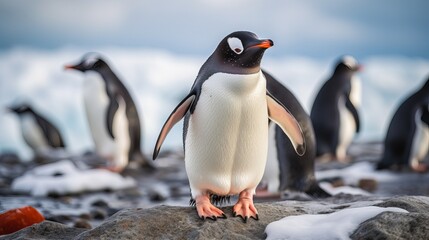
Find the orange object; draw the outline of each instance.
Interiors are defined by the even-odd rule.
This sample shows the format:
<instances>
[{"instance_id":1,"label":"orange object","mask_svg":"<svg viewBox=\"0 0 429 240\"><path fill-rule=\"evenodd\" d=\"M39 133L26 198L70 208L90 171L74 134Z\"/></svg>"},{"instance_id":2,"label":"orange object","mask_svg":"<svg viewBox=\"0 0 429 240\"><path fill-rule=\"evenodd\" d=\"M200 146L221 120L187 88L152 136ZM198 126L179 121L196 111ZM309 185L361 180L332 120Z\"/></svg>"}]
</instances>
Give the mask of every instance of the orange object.
<instances>
[{"instance_id":1,"label":"orange object","mask_svg":"<svg viewBox=\"0 0 429 240\"><path fill-rule=\"evenodd\" d=\"M0 235L10 234L19 230L37 223L39 223L45 220L41 213L31 206L25 206L25 207L9 210L1 214L0 215Z\"/></svg>"}]
</instances>

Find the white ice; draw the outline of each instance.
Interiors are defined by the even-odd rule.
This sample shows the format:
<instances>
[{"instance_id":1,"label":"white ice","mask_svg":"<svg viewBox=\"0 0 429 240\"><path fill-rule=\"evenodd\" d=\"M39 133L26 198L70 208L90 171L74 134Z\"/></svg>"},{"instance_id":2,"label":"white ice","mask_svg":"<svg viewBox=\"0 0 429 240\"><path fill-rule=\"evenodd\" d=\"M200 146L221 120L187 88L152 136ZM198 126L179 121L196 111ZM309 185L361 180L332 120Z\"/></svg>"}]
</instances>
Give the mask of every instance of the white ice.
<instances>
[{"instance_id":1,"label":"white ice","mask_svg":"<svg viewBox=\"0 0 429 240\"><path fill-rule=\"evenodd\" d=\"M346 239L350 239L349 237L361 223L385 211L403 213L409 213L405 209L391 207L387 208L372 206L366 206L368 207L350 208L345 209L329 214L323 214L290 216L271 223L266 227L265 231L269 240L280 239L290 239L297 240L301 239L310 240L315 239L319 240Z\"/></svg>"},{"instance_id":2,"label":"white ice","mask_svg":"<svg viewBox=\"0 0 429 240\"><path fill-rule=\"evenodd\" d=\"M367 178L376 180L380 182L389 181L396 179L398 175L394 173L383 171L376 171L373 163L367 162L358 162L348 167L340 169L333 169L321 171L316 171L315 175L318 180L322 180L328 178L339 177L343 179L346 185L358 185L359 180Z\"/></svg>"},{"instance_id":3,"label":"white ice","mask_svg":"<svg viewBox=\"0 0 429 240\"><path fill-rule=\"evenodd\" d=\"M46 196L51 193L59 194L60 195L71 194L89 191L98 191L107 189L111 190L115 190L133 187L137 185L134 179L129 177L123 177L119 174L102 169L79 170L70 160L63 160L58 162L37 167L29 171L22 176L15 179L12 184L12 191L23 193L28 193L34 196Z\"/></svg>"},{"instance_id":4,"label":"white ice","mask_svg":"<svg viewBox=\"0 0 429 240\"><path fill-rule=\"evenodd\" d=\"M363 195L368 196L372 194L368 192L360 188L359 188L348 186L333 187L330 183L326 182L320 182L319 185L321 188L330 194L333 195L341 194L341 193L345 194L358 195Z\"/></svg>"}]
</instances>

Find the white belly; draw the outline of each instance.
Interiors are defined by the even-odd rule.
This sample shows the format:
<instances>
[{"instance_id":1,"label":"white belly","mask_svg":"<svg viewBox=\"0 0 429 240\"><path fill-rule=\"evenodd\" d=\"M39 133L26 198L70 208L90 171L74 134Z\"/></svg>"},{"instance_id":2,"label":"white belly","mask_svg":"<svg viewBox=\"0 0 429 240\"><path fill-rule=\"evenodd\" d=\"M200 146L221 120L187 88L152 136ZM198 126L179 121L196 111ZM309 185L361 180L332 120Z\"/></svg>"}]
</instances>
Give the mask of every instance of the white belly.
<instances>
[{"instance_id":1,"label":"white belly","mask_svg":"<svg viewBox=\"0 0 429 240\"><path fill-rule=\"evenodd\" d=\"M339 110L340 121L339 128L339 140L336 152L338 158L341 159L345 159L346 157L346 153L347 149L351 143L355 134L356 130L356 123L352 114L346 107L345 105L345 101L344 97L341 97L338 104Z\"/></svg>"},{"instance_id":2,"label":"white belly","mask_svg":"<svg viewBox=\"0 0 429 240\"><path fill-rule=\"evenodd\" d=\"M35 118L30 114L24 114L20 119L22 134L25 141L34 151L40 152L46 150L50 148L47 141L44 136L42 130L38 124L37 123Z\"/></svg>"},{"instance_id":3,"label":"white belly","mask_svg":"<svg viewBox=\"0 0 429 240\"><path fill-rule=\"evenodd\" d=\"M185 160L187 172L193 197L207 193L214 193L218 195L224 195L237 194L246 189L254 191L263 174L267 156L268 130L268 120L265 79L260 72L252 75L236 75L221 73L215 74L203 84L201 94L194 112L190 117L187 136L185 144Z\"/></svg>"},{"instance_id":4,"label":"white belly","mask_svg":"<svg viewBox=\"0 0 429 240\"><path fill-rule=\"evenodd\" d=\"M415 166L419 164L420 162L424 161L426 157L429 153L429 126L423 122L421 120L421 112L416 113L416 129L412 145L412 150L410 158L410 163Z\"/></svg>"},{"instance_id":5,"label":"white belly","mask_svg":"<svg viewBox=\"0 0 429 240\"><path fill-rule=\"evenodd\" d=\"M272 123L271 123L269 127L268 151L268 153L267 161L262 181L262 183L266 184L268 188L268 192L273 193L277 193L279 189L280 183L280 170L278 156L277 152L275 134L276 124Z\"/></svg>"},{"instance_id":6,"label":"white belly","mask_svg":"<svg viewBox=\"0 0 429 240\"><path fill-rule=\"evenodd\" d=\"M84 101L87 118L97 153L105 157L110 160L112 165L123 167L128 163L128 154L130 146L130 142L128 125L128 121L126 115L126 107L125 103L121 98L119 101L119 106L113 120L112 131L115 138L113 140L108 132L107 123L107 110L109 102L105 87L105 83L99 74L94 72L88 72L84 87Z\"/></svg>"}]
</instances>

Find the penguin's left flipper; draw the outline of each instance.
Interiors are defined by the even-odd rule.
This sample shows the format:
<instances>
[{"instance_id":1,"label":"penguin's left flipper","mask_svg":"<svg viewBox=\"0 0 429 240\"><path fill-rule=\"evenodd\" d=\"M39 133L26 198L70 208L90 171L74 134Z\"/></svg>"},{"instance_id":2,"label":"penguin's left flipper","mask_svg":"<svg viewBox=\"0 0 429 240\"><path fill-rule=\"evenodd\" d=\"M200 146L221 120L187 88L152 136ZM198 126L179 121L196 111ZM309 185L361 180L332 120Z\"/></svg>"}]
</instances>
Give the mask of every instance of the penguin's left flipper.
<instances>
[{"instance_id":1,"label":"penguin's left flipper","mask_svg":"<svg viewBox=\"0 0 429 240\"><path fill-rule=\"evenodd\" d=\"M195 94L190 94L185 98L183 99L173 111L170 115L167 120L164 124L162 129L158 137L153 154L153 160L155 160L158 155L161 146L167 135L173 126L183 118L191 106L195 98Z\"/></svg>"},{"instance_id":2,"label":"penguin's left flipper","mask_svg":"<svg viewBox=\"0 0 429 240\"><path fill-rule=\"evenodd\" d=\"M346 107L352 114L355 121L356 127L356 132L358 133L360 130L360 123L359 116L357 110L351 101L349 97L346 96Z\"/></svg>"},{"instance_id":3,"label":"penguin's left flipper","mask_svg":"<svg viewBox=\"0 0 429 240\"><path fill-rule=\"evenodd\" d=\"M114 98L110 101L107 111L107 125L108 131L110 135L112 138L113 139L115 138L113 134L113 123L115 114L119 107L119 105L118 101Z\"/></svg>"},{"instance_id":4,"label":"penguin's left flipper","mask_svg":"<svg viewBox=\"0 0 429 240\"><path fill-rule=\"evenodd\" d=\"M297 154L300 156L304 155L306 150L306 146L303 132L298 122L288 109L284 106L267 91L267 103L269 119L276 123L283 131L288 137L291 141L292 144Z\"/></svg>"}]
</instances>

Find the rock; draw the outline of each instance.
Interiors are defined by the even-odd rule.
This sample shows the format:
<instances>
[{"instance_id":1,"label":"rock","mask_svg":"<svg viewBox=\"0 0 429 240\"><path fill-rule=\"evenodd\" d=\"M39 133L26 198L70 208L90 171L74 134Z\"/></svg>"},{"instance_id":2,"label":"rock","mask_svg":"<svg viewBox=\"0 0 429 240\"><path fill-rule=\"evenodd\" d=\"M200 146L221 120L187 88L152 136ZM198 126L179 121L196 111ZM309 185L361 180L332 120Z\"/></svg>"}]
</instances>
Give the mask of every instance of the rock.
<instances>
[{"instance_id":1,"label":"rock","mask_svg":"<svg viewBox=\"0 0 429 240\"><path fill-rule=\"evenodd\" d=\"M97 200L91 203L91 206L102 207L108 207L108 203L105 203L107 202L101 199L100 199L98 200Z\"/></svg>"},{"instance_id":2,"label":"rock","mask_svg":"<svg viewBox=\"0 0 429 240\"><path fill-rule=\"evenodd\" d=\"M377 189L377 185L378 185L376 180L374 179L360 179L358 183L358 187L364 190L369 192L373 192Z\"/></svg>"},{"instance_id":3,"label":"rock","mask_svg":"<svg viewBox=\"0 0 429 240\"><path fill-rule=\"evenodd\" d=\"M74 223L74 227L76 228L80 228L91 229L92 227L90 223L89 224L88 220L84 219L79 219Z\"/></svg>"},{"instance_id":4,"label":"rock","mask_svg":"<svg viewBox=\"0 0 429 240\"><path fill-rule=\"evenodd\" d=\"M291 201L260 203L255 203L261 220L257 221L250 219L246 224L239 218L232 217L232 206L221 207L228 218L215 221L209 220L203 221L198 218L196 211L193 207L163 206L163 205L147 209L137 208L123 209L104 221L98 227L88 230L67 227L67 226L46 221L41 224L37 224L16 233L0 239L31 238L38 239L42 238L49 239L55 236L62 236L62 239L74 239L78 240L91 239L263 239L267 236L264 232L267 225L272 222L287 216L306 214L321 214L339 211L346 208L367 206L394 207L403 208L411 213L403 214L386 212L364 222L351 235L351 239L426 239L429 234L429 197L413 197L409 196L390 198L366 196L340 195L322 200L304 201ZM59 231L63 230L64 234L58 235ZM58 232L53 236L52 232Z\"/></svg>"},{"instance_id":5,"label":"rock","mask_svg":"<svg viewBox=\"0 0 429 240\"><path fill-rule=\"evenodd\" d=\"M45 220L45 221L31 226L9 235L0 236L0 240L11 240L30 239L34 240L55 239L61 239L65 240L72 239L79 234L87 229L69 227L65 225Z\"/></svg>"},{"instance_id":6,"label":"rock","mask_svg":"<svg viewBox=\"0 0 429 240\"><path fill-rule=\"evenodd\" d=\"M231 216L232 207L227 207L223 208L229 219L220 219L216 221L207 220L203 221L198 217L194 208L184 207L160 206L148 209L128 209L120 211L108 219L100 226L79 235L76 239L137 239L141 238L150 239L223 239L260 239L265 238L264 230L266 225L272 221L277 220L284 216L300 214L300 212L295 209L280 203L262 203L257 205L258 210L261 217L259 221L249 220L246 225L240 218L235 218Z\"/></svg>"},{"instance_id":7,"label":"rock","mask_svg":"<svg viewBox=\"0 0 429 240\"><path fill-rule=\"evenodd\" d=\"M91 215L93 219L100 220L105 220L103 219L107 218L107 214L108 214L106 210L99 208L91 210Z\"/></svg>"},{"instance_id":8,"label":"rock","mask_svg":"<svg viewBox=\"0 0 429 240\"><path fill-rule=\"evenodd\" d=\"M31 206L26 206L16 209L12 209L0 214L0 235L9 234L20 230L24 228L40 222L44 221L45 219L41 213L36 209Z\"/></svg>"}]
</instances>

